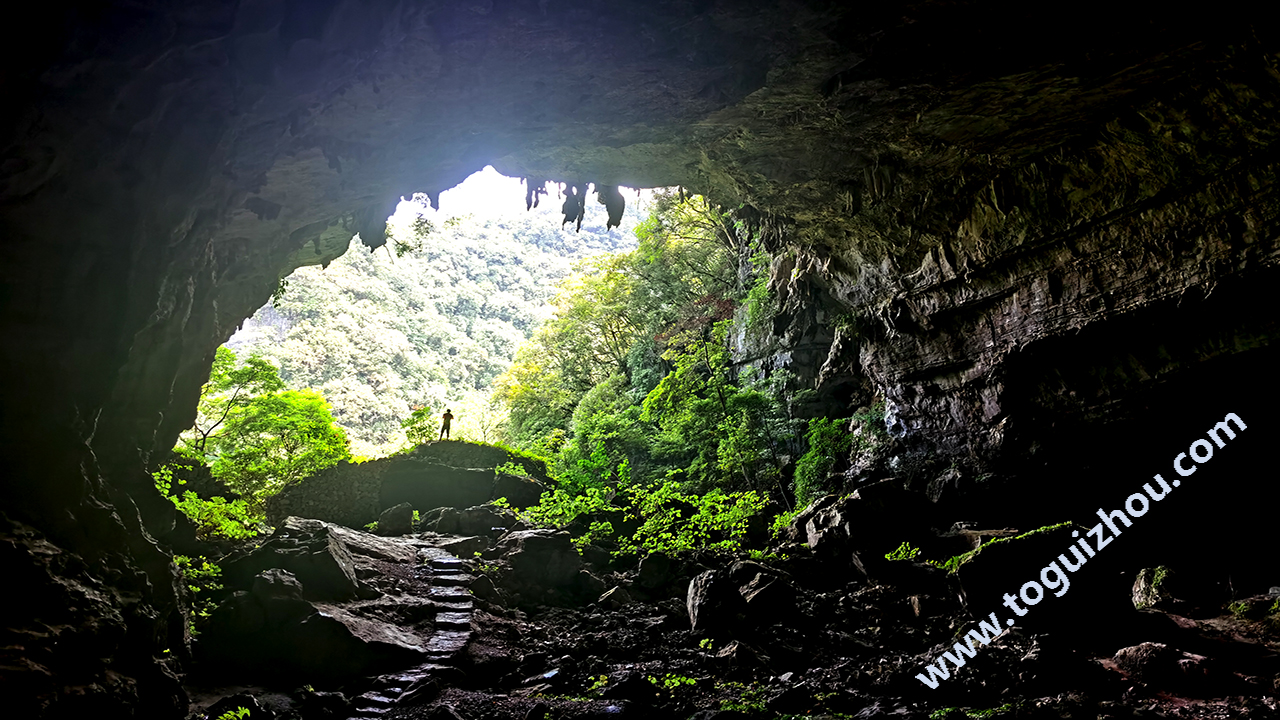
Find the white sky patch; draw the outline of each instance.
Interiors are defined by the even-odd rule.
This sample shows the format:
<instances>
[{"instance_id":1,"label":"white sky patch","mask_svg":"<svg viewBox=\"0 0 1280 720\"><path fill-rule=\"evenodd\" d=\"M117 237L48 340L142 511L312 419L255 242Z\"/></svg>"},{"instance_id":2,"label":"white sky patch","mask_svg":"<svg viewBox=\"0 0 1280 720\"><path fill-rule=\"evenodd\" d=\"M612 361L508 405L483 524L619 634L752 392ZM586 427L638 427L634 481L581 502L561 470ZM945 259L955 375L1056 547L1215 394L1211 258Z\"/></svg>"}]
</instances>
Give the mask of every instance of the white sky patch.
<instances>
[{"instance_id":1,"label":"white sky patch","mask_svg":"<svg viewBox=\"0 0 1280 720\"><path fill-rule=\"evenodd\" d=\"M412 221L413 216L419 214L437 221L468 216L481 220L526 213L526 187L523 180L502 175L491 166L486 166L455 187L440 194L438 211L430 209L423 195L402 200L391 219L393 223ZM541 196L539 206L532 212L558 216L564 199L559 183L547 182L547 195ZM642 208L651 201L653 190L631 188L620 186L619 190L629 207L638 203ZM596 202L594 187L588 194L587 213L605 213L604 207Z\"/></svg>"}]
</instances>

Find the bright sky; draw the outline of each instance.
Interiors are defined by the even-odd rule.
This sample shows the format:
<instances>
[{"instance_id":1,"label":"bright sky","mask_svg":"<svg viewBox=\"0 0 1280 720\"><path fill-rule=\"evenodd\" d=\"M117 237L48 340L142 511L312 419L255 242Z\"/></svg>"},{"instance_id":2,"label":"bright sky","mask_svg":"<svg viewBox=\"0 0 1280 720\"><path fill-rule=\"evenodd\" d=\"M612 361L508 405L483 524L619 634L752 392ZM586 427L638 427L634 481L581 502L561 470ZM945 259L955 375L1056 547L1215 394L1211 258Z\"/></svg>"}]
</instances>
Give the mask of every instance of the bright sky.
<instances>
[{"instance_id":1,"label":"bright sky","mask_svg":"<svg viewBox=\"0 0 1280 720\"><path fill-rule=\"evenodd\" d=\"M525 200L526 190L524 183L520 178L512 178L501 175L491 166L486 166L455 187L441 193L438 212L447 217L474 215L478 220L526 212ZM556 196L560 189L556 183L547 183L547 195L542 196L538 211L558 212L563 201ZM411 200L401 201L395 214L406 220L411 220L412 214L420 212L418 204ZM629 206L637 202L634 188L619 187ZM640 204L644 206L650 199L653 191L645 189L640 192ZM595 208L604 213L603 207L593 202L586 205L589 213Z\"/></svg>"}]
</instances>

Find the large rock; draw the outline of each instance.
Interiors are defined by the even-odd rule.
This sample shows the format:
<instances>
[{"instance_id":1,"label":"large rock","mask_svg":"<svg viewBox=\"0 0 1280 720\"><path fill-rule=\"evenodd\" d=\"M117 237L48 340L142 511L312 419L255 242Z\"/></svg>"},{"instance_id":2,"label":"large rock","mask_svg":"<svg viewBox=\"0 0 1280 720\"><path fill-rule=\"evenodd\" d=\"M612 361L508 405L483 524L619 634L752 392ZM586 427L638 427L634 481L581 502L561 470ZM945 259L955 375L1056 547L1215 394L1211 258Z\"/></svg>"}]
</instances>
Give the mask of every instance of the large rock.
<instances>
[{"instance_id":1,"label":"large rock","mask_svg":"<svg viewBox=\"0 0 1280 720\"><path fill-rule=\"evenodd\" d=\"M197 644L197 657L205 671L216 677L231 679L264 679L312 682L345 679L417 662L425 658L428 639L400 622L394 623L358 616L341 607L315 604L304 599L309 591L289 572L273 568L254 577L250 592L236 592L215 609Z\"/></svg>"},{"instance_id":2,"label":"large rock","mask_svg":"<svg viewBox=\"0 0 1280 720\"><path fill-rule=\"evenodd\" d=\"M1219 670L1209 658L1185 652L1161 643L1146 642L1138 645L1123 648L1116 652L1114 661L1118 667L1132 678L1160 689L1202 692L1227 681L1229 674Z\"/></svg>"},{"instance_id":3,"label":"large rock","mask_svg":"<svg viewBox=\"0 0 1280 720\"><path fill-rule=\"evenodd\" d=\"M604 590L604 583L583 569L583 562L568 533L545 530L526 530L509 533L499 544L498 549L503 553L501 558L509 568L500 581L502 587L514 593L520 602L527 605L536 603L559 604L594 601Z\"/></svg>"},{"instance_id":4,"label":"large rock","mask_svg":"<svg viewBox=\"0 0 1280 720\"><path fill-rule=\"evenodd\" d=\"M513 513L505 511L491 505L480 505L466 508L458 513L455 533L472 536L491 536L495 533L500 533L515 524L517 519Z\"/></svg>"},{"instance_id":5,"label":"large rock","mask_svg":"<svg viewBox=\"0 0 1280 720\"><path fill-rule=\"evenodd\" d=\"M725 571L708 570L694 577L690 582L687 594L686 605L692 631L696 634L713 636L728 632L739 620L745 609L745 603L739 591L738 587Z\"/></svg>"},{"instance_id":6,"label":"large rock","mask_svg":"<svg viewBox=\"0 0 1280 720\"><path fill-rule=\"evenodd\" d=\"M514 582L521 585L548 588L559 586L568 586L582 569L582 560L568 533L541 529L514 532L502 540L501 547L506 550L502 557L510 565L511 571L508 576Z\"/></svg>"},{"instance_id":7,"label":"large rock","mask_svg":"<svg viewBox=\"0 0 1280 720\"><path fill-rule=\"evenodd\" d=\"M247 552L237 553L221 563L224 582L230 588L247 587L260 572L275 568L287 570L303 584L308 599L315 600L342 601L370 595L372 591L358 580L354 558L339 528L326 523L298 518L289 518L270 538L259 547Z\"/></svg>"},{"instance_id":8,"label":"large rock","mask_svg":"<svg viewBox=\"0 0 1280 720\"><path fill-rule=\"evenodd\" d=\"M888 479L862 486L852 493L842 496L831 495L814 501L795 517L785 535L807 544L818 558L848 566L857 574L874 576L886 567L884 556L906 538L927 535L932 511L921 497L908 491L899 480Z\"/></svg>"},{"instance_id":9,"label":"large rock","mask_svg":"<svg viewBox=\"0 0 1280 720\"><path fill-rule=\"evenodd\" d=\"M410 534L413 530L413 506L406 502L388 508L381 513L378 520L377 530L378 534L386 536L398 536Z\"/></svg>"},{"instance_id":10,"label":"large rock","mask_svg":"<svg viewBox=\"0 0 1280 720\"><path fill-rule=\"evenodd\" d=\"M506 473L498 473L491 492L492 499L504 498L510 506L523 509L537 504L546 488L546 486L528 477Z\"/></svg>"}]
</instances>

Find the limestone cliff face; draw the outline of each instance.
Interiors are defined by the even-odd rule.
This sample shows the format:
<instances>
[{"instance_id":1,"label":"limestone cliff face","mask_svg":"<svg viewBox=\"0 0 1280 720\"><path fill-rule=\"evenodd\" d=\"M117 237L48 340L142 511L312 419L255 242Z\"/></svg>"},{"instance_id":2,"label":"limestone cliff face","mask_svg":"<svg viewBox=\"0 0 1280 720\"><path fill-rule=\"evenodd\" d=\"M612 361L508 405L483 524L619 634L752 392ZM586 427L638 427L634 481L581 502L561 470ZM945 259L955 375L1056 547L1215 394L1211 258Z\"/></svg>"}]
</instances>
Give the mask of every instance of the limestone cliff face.
<instances>
[{"instance_id":1,"label":"limestone cliff face","mask_svg":"<svg viewBox=\"0 0 1280 720\"><path fill-rule=\"evenodd\" d=\"M211 2L48 4L4 53L0 231L3 240L2 507L40 539L10 543L19 559L46 543L92 576L134 590L100 597L120 612L122 636L55 619L37 604L10 628L63 626L68 637L94 638L74 664L48 634L24 634L28 663L12 682L42 678L29 714L55 716L138 699L138 687L111 678L146 678L146 687L171 687L150 658L184 643L180 605L165 554L154 543L174 522L143 469L190 420L215 349L293 267L332 260L356 230L371 247L382 243L382 222L402 194L445 190L488 162L509 174L581 184L682 185L753 216L769 237L783 310L774 324L792 364L841 398L883 394L905 441L986 457L1031 446L1039 429L1066 418L1123 416L1134 398L1217 357L1264 357L1275 329L1265 292L1276 275L1278 43L1269 24L1223 5L1209 18L1154 5L1123 14L1103 3L1074 6L1071 14L1030 3L968 3L688 2L602 3L573 0ZM148 702L176 708L177 696L151 692Z\"/></svg>"}]
</instances>

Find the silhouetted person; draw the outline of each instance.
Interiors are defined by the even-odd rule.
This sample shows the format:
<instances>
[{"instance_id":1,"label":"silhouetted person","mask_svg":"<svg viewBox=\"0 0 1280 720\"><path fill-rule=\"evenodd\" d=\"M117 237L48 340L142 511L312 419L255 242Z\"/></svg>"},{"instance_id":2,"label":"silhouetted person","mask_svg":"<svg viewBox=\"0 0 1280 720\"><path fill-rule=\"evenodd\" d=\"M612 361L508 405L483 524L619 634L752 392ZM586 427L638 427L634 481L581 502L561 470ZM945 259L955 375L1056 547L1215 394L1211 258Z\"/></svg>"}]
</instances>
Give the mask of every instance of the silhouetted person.
<instances>
[{"instance_id":1,"label":"silhouetted person","mask_svg":"<svg viewBox=\"0 0 1280 720\"><path fill-rule=\"evenodd\" d=\"M444 439L449 437L451 422L454 416L452 414L450 409L446 409L446 411L442 417L442 427L440 433L440 439Z\"/></svg>"}]
</instances>

